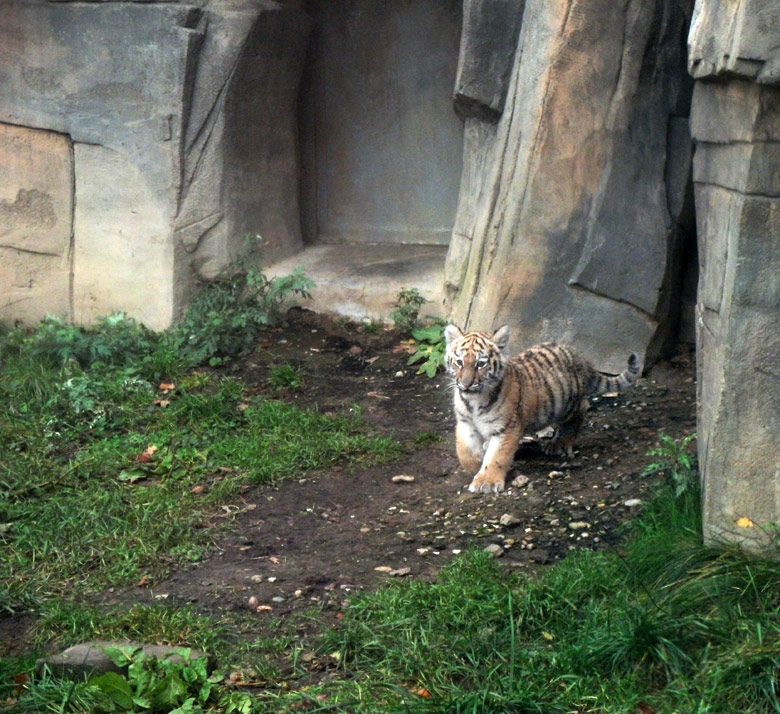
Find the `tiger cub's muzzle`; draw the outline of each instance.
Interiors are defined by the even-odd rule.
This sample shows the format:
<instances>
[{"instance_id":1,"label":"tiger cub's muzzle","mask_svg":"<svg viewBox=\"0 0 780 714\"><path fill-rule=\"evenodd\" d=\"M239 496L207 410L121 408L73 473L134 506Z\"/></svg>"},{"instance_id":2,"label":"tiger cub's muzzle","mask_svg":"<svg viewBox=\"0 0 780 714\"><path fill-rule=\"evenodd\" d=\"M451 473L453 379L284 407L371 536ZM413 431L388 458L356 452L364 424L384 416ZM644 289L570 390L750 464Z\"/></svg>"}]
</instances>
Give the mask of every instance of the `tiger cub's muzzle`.
<instances>
[{"instance_id":1,"label":"tiger cub's muzzle","mask_svg":"<svg viewBox=\"0 0 780 714\"><path fill-rule=\"evenodd\" d=\"M460 392L465 393L477 393L482 391L484 383L479 377L477 370L465 368L461 370L460 374L456 374L456 385Z\"/></svg>"}]
</instances>

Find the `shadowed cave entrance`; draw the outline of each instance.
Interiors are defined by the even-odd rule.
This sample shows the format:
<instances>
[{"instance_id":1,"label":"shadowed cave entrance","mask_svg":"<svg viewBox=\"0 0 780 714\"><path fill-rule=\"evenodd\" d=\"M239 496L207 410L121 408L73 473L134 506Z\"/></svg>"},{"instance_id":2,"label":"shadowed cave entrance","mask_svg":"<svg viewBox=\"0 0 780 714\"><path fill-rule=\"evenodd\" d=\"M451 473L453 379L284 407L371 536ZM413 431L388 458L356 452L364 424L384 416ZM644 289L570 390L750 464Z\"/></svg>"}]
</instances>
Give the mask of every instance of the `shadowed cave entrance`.
<instances>
[{"instance_id":1,"label":"shadowed cave entrance","mask_svg":"<svg viewBox=\"0 0 780 714\"><path fill-rule=\"evenodd\" d=\"M271 266L271 274L281 274L300 264L322 289L314 296L315 308L341 313L357 319L386 317L401 287L415 287L431 301L428 312L440 311L444 263L456 211L463 152L463 125L454 112L452 99L458 60L462 13L461 0L344 0L309 0L305 8L314 21L298 110L301 159L301 219L304 251Z\"/></svg>"}]
</instances>

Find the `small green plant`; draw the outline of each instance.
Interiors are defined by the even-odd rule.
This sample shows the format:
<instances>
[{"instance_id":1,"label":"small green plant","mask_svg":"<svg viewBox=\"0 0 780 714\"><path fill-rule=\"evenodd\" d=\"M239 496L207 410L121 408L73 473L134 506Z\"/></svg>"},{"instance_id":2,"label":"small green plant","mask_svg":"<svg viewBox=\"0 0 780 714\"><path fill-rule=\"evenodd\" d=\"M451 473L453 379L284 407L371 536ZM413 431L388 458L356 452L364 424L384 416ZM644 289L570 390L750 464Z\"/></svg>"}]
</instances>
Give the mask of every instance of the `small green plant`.
<instances>
[{"instance_id":1,"label":"small green plant","mask_svg":"<svg viewBox=\"0 0 780 714\"><path fill-rule=\"evenodd\" d=\"M5 337L5 350L10 354L24 351L28 358L37 360L56 368L79 366L84 369L94 367L139 365L155 347L158 339L157 335L123 313L113 313L98 321L94 327L84 328L67 323L63 319L51 315L47 316L33 329L18 327L10 331Z\"/></svg>"},{"instance_id":2,"label":"small green plant","mask_svg":"<svg viewBox=\"0 0 780 714\"><path fill-rule=\"evenodd\" d=\"M269 374L269 384L276 390L288 390L293 391L299 389L302 385L302 373L301 369L289 363L284 364L272 367Z\"/></svg>"},{"instance_id":3,"label":"small green plant","mask_svg":"<svg viewBox=\"0 0 780 714\"><path fill-rule=\"evenodd\" d=\"M425 447L441 441L445 438L442 435L434 432L426 431L420 431L413 438L413 442L416 446Z\"/></svg>"},{"instance_id":4,"label":"small green plant","mask_svg":"<svg viewBox=\"0 0 780 714\"><path fill-rule=\"evenodd\" d=\"M396 328L404 332L409 332L418 325L419 313L421 308L427 301L419 292L416 288L402 288L399 294L395 304L396 309L390 313L390 317L393 321Z\"/></svg>"},{"instance_id":5,"label":"small green plant","mask_svg":"<svg viewBox=\"0 0 780 714\"><path fill-rule=\"evenodd\" d=\"M378 334L383 328L383 324L381 321L373 320L367 320L362 323L363 331L366 335Z\"/></svg>"},{"instance_id":6,"label":"small green plant","mask_svg":"<svg viewBox=\"0 0 780 714\"><path fill-rule=\"evenodd\" d=\"M186 648L179 648L171 655L161 658L146 655L141 647L105 647L106 653L118 667L127 668L126 676L111 671L89 679L84 686L98 691L103 694L108 704L102 711L116 711L179 714L200 714L213 705L228 705L222 711L248 711L249 697L241 702L234 697L221 699L219 686L224 677L220 672L208 673L206 657L191 657L192 651Z\"/></svg>"},{"instance_id":7,"label":"small green plant","mask_svg":"<svg viewBox=\"0 0 780 714\"><path fill-rule=\"evenodd\" d=\"M439 370L444 368L446 345L444 334L444 325L437 323L424 327L414 328L411 333L415 343L415 350L406 362L410 365L420 362L417 374L426 374L429 378L433 378Z\"/></svg>"},{"instance_id":8,"label":"small green plant","mask_svg":"<svg viewBox=\"0 0 780 714\"><path fill-rule=\"evenodd\" d=\"M678 497L691 488L697 481L697 461L695 453L691 453L689 445L696 437L695 432L677 440L665 434L659 433L660 445L647 452L649 456L657 457L654 461L647 465L643 471L643 475L664 474L671 480L675 488L675 495Z\"/></svg>"},{"instance_id":9,"label":"small green plant","mask_svg":"<svg viewBox=\"0 0 780 714\"><path fill-rule=\"evenodd\" d=\"M229 358L247 352L255 345L261 330L266 327L280 324L284 307L289 306L295 296L309 298L314 284L299 267L290 275L268 279L258 268L250 268L245 272L239 273L213 281L193 300L183 320L175 326L171 332L173 341L180 352L194 365L207 364L214 366L224 363Z\"/></svg>"}]
</instances>

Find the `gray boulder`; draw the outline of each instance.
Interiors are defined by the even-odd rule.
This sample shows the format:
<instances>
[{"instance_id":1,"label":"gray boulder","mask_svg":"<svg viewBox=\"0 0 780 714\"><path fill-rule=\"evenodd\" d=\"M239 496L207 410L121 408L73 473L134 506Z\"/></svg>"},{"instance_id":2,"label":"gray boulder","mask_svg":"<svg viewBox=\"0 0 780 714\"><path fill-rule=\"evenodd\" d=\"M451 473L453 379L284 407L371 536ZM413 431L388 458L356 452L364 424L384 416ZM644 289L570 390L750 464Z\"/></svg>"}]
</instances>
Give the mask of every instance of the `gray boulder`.
<instances>
[{"instance_id":1,"label":"gray boulder","mask_svg":"<svg viewBox=\"0 0 780 714\"><path fill-rule=\"evenodd\" d=\"M118 667L105 652L106 648L141 648L145 657L162 659L169 658L173 661L184 661L178 650L183 648L161 645L142 644L130 641L93 641L75 645L66 649L60 653L39 660L35 666L38 674L47 669L57 676L72 679L81 680L110 671L122 674L127 674L127 667ZM213 670L214 662L212 654L197 650L190 650L189 660L206 658L208 671Z\"/></svg>"},{"instance_id":2,"label":"gray boulder","mask_svg":"<svg viewBox=\"0 0 780 714\"><path fill-rule=\"evenodd\" d=\"M670 290L679 280L681 247L685 230L684 199L690 176L690 144L686 127L691 85L685 71L684 39L692 3L597 0L527 0L503 114L496 125L473 119L466 119L464 161L457 215L445 271L446 304L456 323L482 330L506 323L514 328L514 349L550 338L574 343L603 370L620 371L632 350L651 360L659 353L672 327Z\"/></svg>"}]
</instances>

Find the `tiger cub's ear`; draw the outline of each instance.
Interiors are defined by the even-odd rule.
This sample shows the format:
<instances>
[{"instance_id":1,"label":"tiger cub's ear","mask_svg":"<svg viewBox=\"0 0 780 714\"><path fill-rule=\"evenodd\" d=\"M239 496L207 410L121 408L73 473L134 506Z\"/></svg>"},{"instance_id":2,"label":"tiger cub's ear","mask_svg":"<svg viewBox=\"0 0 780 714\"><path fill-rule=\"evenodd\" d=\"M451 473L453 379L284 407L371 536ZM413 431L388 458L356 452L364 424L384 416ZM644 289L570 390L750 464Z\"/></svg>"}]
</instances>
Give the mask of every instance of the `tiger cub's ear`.
<instances>
[{"instance_id":1,"label":"tiger cub's ear","mask_svg":"<svg viewBox=\"0 0 780 714\"><path fill-rule=\"evenodd\" d=\"M456 325L450 324L445 327L444 332L445 339L447 344L449 344L455 340L463 336L462 332Z\"/></svg>"},{"instance_id":2,"label":"tiger cub's ear","mask_svg":"<svg viewBox=\"0 0 780 714\"><path fill-rule=\"evenodd\" d=\"M508 325L504 325L497 330L492 336L491 341L493 341L502 352L509 342L510 330Z\"/></svg>"}]
</instances>

